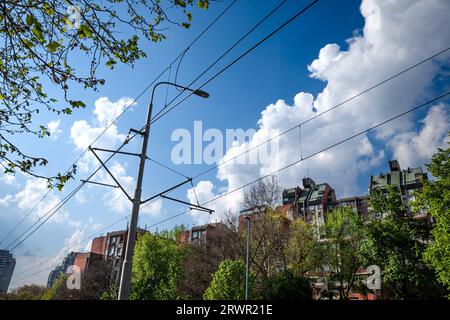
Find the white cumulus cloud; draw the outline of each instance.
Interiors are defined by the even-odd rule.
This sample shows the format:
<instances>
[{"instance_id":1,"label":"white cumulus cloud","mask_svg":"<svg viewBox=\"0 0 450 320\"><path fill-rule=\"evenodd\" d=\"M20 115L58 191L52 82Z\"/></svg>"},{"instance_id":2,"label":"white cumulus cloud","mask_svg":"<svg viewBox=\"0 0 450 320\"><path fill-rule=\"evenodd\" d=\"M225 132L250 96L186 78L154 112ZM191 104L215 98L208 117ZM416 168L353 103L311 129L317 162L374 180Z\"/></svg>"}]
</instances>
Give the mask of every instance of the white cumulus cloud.
<instances>
[{"instance_id":1,"label":"white cumulus cloud","mask_svg":"<svg viewBox=\"0 0 450 320\"><path fill-rule=\"evenodd\" d=\"M404 166L415 166L429 160L438 148L444 148L446 144L448 133L450 130L450 122L449 105L441 103L432 107L424 120L421 121L422 127L420 131L411 131L398 134L394 138L389 141L389 145L393 151L395 157Z\"/></svg>"},{"instance_id":2,"label":"white cumulus cloud","mask_svg":"<svg viewBox=\"0 0 450 320\"><path fill-rule=\"evenodd\" d=\"M96 117L98 124L105 126L109 124L118 116L122 113L125 108L133 104L133 98L123 97L118 100L114 102L110 101L108 97L102 97L95 101L95 107L93 112Z\"/></svg>"},{"instance_id":3,"label":"white cumulus cloud","mask_svg":"<svg viewBox=\"0 0 450 320\"><path fill-rule=\"evenodd\" d=\"M57 140L59 136L63 133L62 129L60 129L60 119L57 120L51 121L47 124L48 133L49 131L50 135L50 138L54 140Z\"/></svg>"},{"instance_id":4,"label":"white cumulus cloud","mask_svg":"<svg viewBox=\"0 0 450 320\"><path fill-rule=\"evenodd\" d=\"M0 181L6 185L11 186L19 186L19 184L17 180L15 175L11 174L9 174L2 173L1 172Z\"/></svg>"},{"instance_id":5,"label":"white cumulus cloud","mask_svg":"<svg viewBox=\"0 0 450 320\"><path fill-rule=\"evenodd\" d=\"M158 216L161 214L162 210L162 199L157 199L157 200L152 202L148 205L146 205L144 204L141 208L140 212L144 214L148 214L152 216Z\"/></svg>"},{"instance_id":6,"label":"white cumulus cloud","mask_svg":"<svg viewBox=\"0 0 450 320\"><path fill-rule=\"evenodd\" d=\"M14 196L14 201L16 204L17 208L21 209L23 215L30 211L30 216L32 220L36 220L45 216L46 217L53 212L56 207L60 202L60 198L56 194L51 192L42 200L41 200L48 191L47 182L41 179L30 178L25 182L25 187ZM63 209L53 215L49 222L66 223L71 226L78 227L80 222L72 219L67 210Z\"/></svg>"},{"instance_id":7,"label":"white cumulus cloud","mask_svg":"<svg viewBox=\"0 0 450 320\"><path fill-rule=\"evenodd\" d=\"M325 89L316 96L307 92L300 92L294 98L292 103L280 100L263 108L259 119L257 131L250 142L229 149L223 159L229 159L250 147L254 147L271 137L271 130L276 129L282 132L337 104L433 54L446 48L450 39L448 24L449 0L432 0L428 1L410 0L391 1L385 0L364 0L361 5L361 12L366 22L361 34L353 35L347 42L347 49L334 44L326 44L318 53L318 58L312 61L308 68L310 76L326 83ZM301 179L307 175L314 177L324 177L340 196L367 192L366 188L358 188L358 176L367 176L372 168L386 161L386 153L391 150L404 167L412 163L421 164L444 142L449 121L448 105L441 105L430 108L418 132L413 120L416 115L405 116L376 130L374 135L363 135L280 172L278 176L282 187L290 187L301 184ZM302 152L304 158L425 101L436 94L431 89L434 81L441 72L441 64L449 62L449 55L445 54L425 64L302 126ZM219 167L217 177L227 187L219 192L212 182L204 181L197 184L196 190L204 196L204 201L245 184L300 159L300 145L298 129L279 138L278 160L265 164L247 166L231 163ZM235 208L242 198L242 190L211 204L222 212ZM192 217L199 222L205 222L196 212ZM192 201L192 192L188 191L187 197Z\"/></svg>"}]
</instances>

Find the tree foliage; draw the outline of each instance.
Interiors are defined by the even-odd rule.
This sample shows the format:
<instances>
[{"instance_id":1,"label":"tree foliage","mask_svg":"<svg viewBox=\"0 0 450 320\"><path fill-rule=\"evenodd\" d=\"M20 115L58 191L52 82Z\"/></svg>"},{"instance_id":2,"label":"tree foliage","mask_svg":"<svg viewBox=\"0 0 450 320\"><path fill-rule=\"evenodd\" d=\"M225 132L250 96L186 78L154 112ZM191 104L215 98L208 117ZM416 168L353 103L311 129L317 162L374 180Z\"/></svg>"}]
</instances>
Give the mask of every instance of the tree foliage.
<instances>
[{"instance_id":1,"label":"tree foliage","mask_svg":"<svg viewBox=\"0 0 450 320\"><path fill-rule=\"evenodd\" d=\"M245 295L245 264L241 259L237 260L232 260L228 259L221 262L218 269L214 274L212 281L210 285L205 292L204 297L205 300L243 300ZM250 280L252 280L252 276L250 276ZM251 286L251 281L250 282L250 288Z\"/></svg>"},{"instance_id":2,"label":"tree foliage","mask_svg":"<svg viewBox=\"0 0 450 320\"><path fill-rule=\"evenodd\" d=\"M290 268L295 275L299 276L303 276L308 272L313 270L321 265L322 256L322 252L320 245L317 241L317 237L314 226L301 219L296 219L290 226L290 230L291 234L285 250L289 268Z\"/></svg>"},{"instance_id":3,"label":"tree foliage","mask_svg":"<svg viewBox=\"0 0 450 320\"><path fill-rule=\"evenodd\" d=\"M275 273L279 270L283 270L287 268L288 264L286 253L286 249L289 239L289 223L287 219L271 208L268 208L264 214L251 216L250 225L250 255L251 267L255 277L255 286L259 288L264 280ZM246 238L246 231L244 231L242 237L243 242Z\"/></svg>"},{"instance_id":4,"label":"tree foliage","mask_svg":"<svg viewBox=\"0 0 450 320\"><path fill-rule=\"evenodd\" d=\"M429 227L425 221L415 220L402 203L399 192L393 187L388 187L386 194L379 190L371 199L371 204L375 211L381 213L381 219L372 221L368 226L367 257L372 263L380 266L382 273L382 281L386 298L405 299L418 299L437 298L443 295L442 287L439 286L433 273L424 263L423 257L429 238Z\"/></svg>"},{"instance_id":5,"label":"tree foliage","mask_svg":"<svg viewBox=\"0 0 450 320\"><path fill-rule=\"evenodd\" d=\"M132 277L132 290L131 299L154 300L163 300L178 299L178 288L182 272L182 263L186 253L185 248L179 245L176 235L177 230L170 232L166 232L159 234L146 233L140 236L137 241L133 258Z\"/></svg>"},{"instance_id":6,"label":"tree foliage","mask_svg":"<svg viewBox=\"0 0 450 320\"><path fill-rule=\"evenodd\" d=\"M0 300L41 300L44 295L46 294L47 290L45 287L37 285L25 285L12 290L11 292L4 294L0 294Z\"/></svg>"},{"instance_id":7,"label":"tree foliage","mask_svg":"<svg viewBox=\"0 0 450 320\"><path fill-rule=\"evenodd\" d=\"M206 241L196 242L190 244L186 246L187 253L186 258L183 263L183 274L179 288L181 296L191 299L202 299L204 293L210 284L212 280L213 275L218 268L221 262L227 259L235 260L245 258L245 243L242 238L242 234L238 233L236 229L236 216L226 212L224 224L216 227L212 232L208 232Z\"/></svg>"},{"instance_id":8,"label":"tree foliage","mask_svg":"<svg viewBox=\"0 0 450 320\"><path fill-rule=\"evenodd\" d=\"M275 274L270 277L265 281L263 290L261 298L267 300L312 300L312 289L309 280L301 276L294 275L296 274L288 269Z\"/></svg>"},{"instance_id":9,"label":"tree foliage","mask_svg":"<svg viewBox=\"0 0 450 320\"><path fill-rule=\"evenodd\" d=\"M1 0L0 5L0 37L3 45L0 49L0 73L2 77L0 88L0 161L6 174L19 170L35 176L48 179L49 186L56 184L60 189L76 172L75 166L67 172L48 177L35 173L33 168L46 165L48 161L44 158L30 155L14 142L13 134L28 133L42 138L51 135L45 125L33 123L33 119L42 111L70 115L74 109L86 107L85 102L72 94L72 88L97 90L106 81L98 75L99 66L105 66L111 69L118 63L132 65L141 58L146 57L144 49L149 41L158 42L166 38L163 31L169 24L189 28L192 18L189 7L195 4L201 8L208 8L209 0L167 0L163 1L131 0L109 0L98 2L86 0L57 0L47 1L25 0Z\"/></svg>"},{"instance_id":10,"label":"tree foliage","mask_svg":"<svg viewBox=\"0 0 450 320\"><path fill-rule=\"evenodd\" d=\"M431 163L427 165L428 170L436 179L431 181L423 180L423 187L421 191L416 194L415 210L426 210L430 213L434 220L432 232L432 240L425 252L425 260L428 265L435 270L441 282L450 289L450 163L449 159L450 151L450 147L445 150L441 149L432 157Z\"/></svg>"},{"instance_id":11,"label":"tree foliage","mask_svg":"<svg viewBox=\"0 0 450 320\"><path fill-rule=\"evenodd\" d=\"M247 189L245 189L243 202L242 204L245 209L253 209L261 213L265 212L266 208L275 208L279 201L280 197L281 190L279 186L279 180L274 176L264 179L260 180L256 183L252 185Z\"/></svg>"},{"instance_id":12,"label":"tree foliage","mask_svg":"<svg viewBox=\"0 0 450 320\"><path fill-rule=\"evenodd\" d=\"M326 222L324 226L326 238L321 245L324 252L324 263L328 266L330 274L330 279L339 282L339 293L340 299L348 299L349 294L357 278L357 272L363 263L363 259L365 232L363 221L360 216L349 207L340 207L335 209L328 214Z\"/></svg>"},{"instance_id":13,"label":"tree foliage","mask_svg":"<svg viewBox=\"0 0 450 320\"><path fill-rule=\"evenodd\" d=\"M62 300L70 298L71 294L71 290L68 289L66 283L69 276L65 274L61 274L56 280L50 288L49 287L43 296L42 296L41 300Z\"/></svg>"}]
</instances>

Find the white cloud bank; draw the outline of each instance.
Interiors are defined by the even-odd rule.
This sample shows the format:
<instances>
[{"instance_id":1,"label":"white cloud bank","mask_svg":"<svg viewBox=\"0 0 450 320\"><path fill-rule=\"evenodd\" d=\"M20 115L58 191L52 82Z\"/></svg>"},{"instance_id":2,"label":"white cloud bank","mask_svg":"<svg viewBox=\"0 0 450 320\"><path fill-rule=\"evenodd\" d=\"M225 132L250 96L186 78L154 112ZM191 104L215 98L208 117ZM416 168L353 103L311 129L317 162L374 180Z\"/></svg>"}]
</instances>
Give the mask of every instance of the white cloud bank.
<instances>
[{"instance_id":1,"label":"white cloud bank","mask_svg":"<svg viewBox=\"0 0 450 320\"><path fill-rule=\"evenodd\" d=\"M30 220L34 222L38 219L49 216L60 202L60 199L58 195L51 192L42 200L41 199L45 196L48 191L46 180L32 178L28 178L23 189L16 194L13 201L19 210L20 208L23 214L30 212ZM49 222L64 223L74 227L80 227L80 222L72 219L69 214L65 209L61 209L48 220Z\"/></svg>"},{"instance_id":2,"label":"white cloud bank","mask_svg":"<svg viewBox=\"0 0 450 320\"><path fill-rule=\"evenodd\" d=\"M50 133L50 138L53 140L57 140L58 138L63 132L60 128L60 119L52 121L50 121L47 125L48 132Z\"/></svg>"},{"instance_id":3,"label":"white cloud bank","mask_svg":"<svg viewBox=\"0 0 450 320\"><path fill-rule=\"evenodd\" d=\"M18 183L15 175L11 174L6 174L2 173L0 176L0 181L6 185L10 186L15 187L19 186L19 183Z\"/></svg>"},{"instance_id":4,"label":"white cloud bank","mask_svg":"<svg viewBox=\"0 0 450 320\"><path fill-rule=\"evenodd\" d=\"M159 216L162 212L162 207L163 203L162 199L158 199L155 201L150 201L150 204L146 205L145 203L141 208L140 213L149 215L154 216Z\"/></svg>"},{"instance_id":5,"label":"white cloud bank","mask_svg":"<svg viewBox=\"0 0 450 320\"><path fill-rule=\"evenodd\" d=\"M308 92L300 92L294 98L293 105L281 99L263 109L258 123L259 127L251 142L229 149L223 159L228 159L250 147L254 147L269 138L271 129L286 130L317 114L313 111L321 112L423 59L447 47L450 42L450 29L448 25L450 2L445 0L414 1L410 0L388 1L363 0L360 11L365 19L363 33L347 40L348 46L347 51L335 44L328 44L319 51L319 56L308 67L311 77L327 83L325 89L315 97ZM392 152L402 166L418 165L426 161L437 148L443 144L450 126L448 104L438 104L430 108L419 129L414 126L413 115L403 117L377 130L375 139L364 135L281 172L279 178L283 187L298 185L307 173L313 178L317 176L325 177L341 196L365 191L357 188L357 176L386 161L386 151ZM430 91L434 78L441 72L439 63L429 62L327 114L312 121L302 127L303 156L306 156L419 104L436 94ZM226 190L231 190L299 159L299 131L280 137L279 163L275 166L262 165L244 166L231 163L218 168L217 178L226 184ZM204 214L192 213L196 223L204 223L215 219L228 209L236 210L243 195L240 191L211 204L219 212L210 217ZM195 187L201 203L221 194L211 181L200 181ZM438 57L435 61L449 63L449 54ZM186 195L191 201L196 201L191 189Z\"/></svg>"},{"instance_id":6,"label":"white cloud bank","mask_svg":"<svg viewBox=\"0 0 450 320\"><path fill-rule=\"evenodd\" d=\"M110 101L109 97L102 97L96 100L93 112L93 117L90 123L84 120L75 121L71 128L71 136L72 142L78 150L84 150L91 145L98 135L104 131L107 126L111 125L99 140L94 143L94 147L113 149L117 148L125 139L126 135L120 132L116 124L111 124L114 119L118 116L129 106L134 104L132 98L124 97L114 102ZM107 191L102 198L106 207L117 213L125 213L131 211L131 203L124 194L121 189L116 188ZM135 182L133 177L128 175L126 171L127 164L118 162L115 158L107 163L109 169L122 186L132 198L133 194ZM96 158L90 153L87 153L79 163L79 167L82 172L86 174L91 174L100 164ZM116 184L106 171L102 169L91 180L114 185ZM158 215L161 211L161 202L156 202L144 209L143 213ZM97 152L102 159L106 158L104 153ZM81 203L85 202L85 197L76 199ZM86 188L93 188L89 184Z\"/></svg>"}]
</instances>

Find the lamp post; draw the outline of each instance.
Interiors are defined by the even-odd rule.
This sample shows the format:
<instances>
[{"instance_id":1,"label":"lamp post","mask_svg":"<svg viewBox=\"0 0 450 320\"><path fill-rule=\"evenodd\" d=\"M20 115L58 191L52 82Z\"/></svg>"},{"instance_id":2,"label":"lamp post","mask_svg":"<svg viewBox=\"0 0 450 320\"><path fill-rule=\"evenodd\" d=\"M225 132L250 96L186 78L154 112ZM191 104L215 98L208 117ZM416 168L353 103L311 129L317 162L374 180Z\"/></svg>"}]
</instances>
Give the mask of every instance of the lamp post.
<instances>
[{"instance_id":1,"label":"lamp post","mask_svg":"<svg viewBox=\"0 0 450 320\"><path fill-rule=\"evenodd\" d=\"M150 102L147 113L146 124L143 131L139 133L143 136L137 180L133 201L133 205L132 209L131 218L128 229L126 247L125 258L123 262L120 282L118 300L128 300L130 293L131 280L132 260L134 250L138 217L141 203L142 185L146 160L147 158L147 151L149 136L153 105L153 101L155 90L159 85L169 85L183 89L191 92L194 94L203 98L209 98L209 93L199 89L196 90L170 82L164 81L156 84L153 88Z\"/></svg>"},{"instance_id":2,"label":"lamp post","mask_svg":"<svg viewBox=\"0 0 450 320\"><path fill-rule=\"evenodd\" d=\"M245 292L245 300L248 300L249 282L249 273L250 253L250 218L251 217L247 216L245 218L247 221L247 231L246 250L246 265Z\"/></svg>"}]
</instances>

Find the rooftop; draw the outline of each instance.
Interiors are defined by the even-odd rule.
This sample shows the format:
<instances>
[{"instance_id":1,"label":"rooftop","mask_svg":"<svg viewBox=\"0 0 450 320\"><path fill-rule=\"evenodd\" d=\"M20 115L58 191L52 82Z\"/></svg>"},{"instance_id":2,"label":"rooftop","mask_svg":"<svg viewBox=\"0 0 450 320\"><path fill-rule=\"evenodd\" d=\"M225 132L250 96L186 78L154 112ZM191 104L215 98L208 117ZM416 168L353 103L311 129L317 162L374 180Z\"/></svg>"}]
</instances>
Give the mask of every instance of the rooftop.
<instances>
[{"instance_id":1,"label":"rooftop","mask_svg":"<svg viewBox=\"0 0 450 320\"><path fill-rule=\"evenodd\" d=\"M379 175L375 175L371 176L370 185L370 189L381 188L385 188L388 184L394 186L400 187L401 186L411 186L415 185L419 182L422 177L426 178L426 174L423 173L422 167L409 168L401 170L396 160L389 161L390 165L391 171L386 173L380 173Z\"/></svg>"},{"instance_id":2,"label":"rooftop","mask_svg":"<svg viewBox=\"0 0 450 320\"><path fill-rule=\"evenodd\" d=\"M321 201L327 186L327 183L320 183L322 184L318 184L314 187L310 196L309 199L310 202L319 201Z\"/></svg>"}]
</instances>

